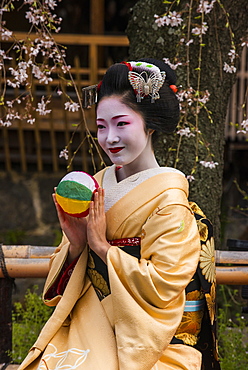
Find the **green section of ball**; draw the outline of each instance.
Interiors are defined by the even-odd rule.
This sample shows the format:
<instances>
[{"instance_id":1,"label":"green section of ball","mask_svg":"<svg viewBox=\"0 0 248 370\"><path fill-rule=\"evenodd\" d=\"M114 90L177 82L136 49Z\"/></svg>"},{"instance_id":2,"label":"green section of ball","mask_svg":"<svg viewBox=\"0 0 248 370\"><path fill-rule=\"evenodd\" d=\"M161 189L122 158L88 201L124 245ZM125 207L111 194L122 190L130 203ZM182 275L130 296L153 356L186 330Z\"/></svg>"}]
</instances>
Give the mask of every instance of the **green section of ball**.
<instances>
[{"instance_id":1,"label":"green section of ball","mask_svg":"<svg viewBox=\"0 0 248 370\"><path fill-rule=\"evenodd\" d=\"M61 181L58 185L56 191L60 196L72 199L87 201L91 200L92 195L92 191L88 188L83 185L73 181Z\"/></svg>"}]
</instances>

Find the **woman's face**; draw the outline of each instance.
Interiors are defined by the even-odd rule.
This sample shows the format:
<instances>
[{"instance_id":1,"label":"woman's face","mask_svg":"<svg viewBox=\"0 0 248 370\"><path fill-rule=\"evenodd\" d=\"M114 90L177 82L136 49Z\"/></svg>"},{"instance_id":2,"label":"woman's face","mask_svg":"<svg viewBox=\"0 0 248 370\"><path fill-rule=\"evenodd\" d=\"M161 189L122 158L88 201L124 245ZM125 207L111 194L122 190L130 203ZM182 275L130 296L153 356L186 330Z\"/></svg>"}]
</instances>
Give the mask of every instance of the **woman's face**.
<instances>
[{"instance_id":1,"label":"woman's face","mask_svg":"<svg viewBox=\"0 0 248 370\"><path fill-rule=\"evenodd\" d=\"M103 98L98 105L97 110L97 133L99 144L109 157L112 162L117 165L124 166L131 165L136 166L138 170L143 160L144 162L151 151L152 154L151 137L145 130L145 124L141 115L122 103L119 97L113 96Z\"/></svg>"}]
</instances>

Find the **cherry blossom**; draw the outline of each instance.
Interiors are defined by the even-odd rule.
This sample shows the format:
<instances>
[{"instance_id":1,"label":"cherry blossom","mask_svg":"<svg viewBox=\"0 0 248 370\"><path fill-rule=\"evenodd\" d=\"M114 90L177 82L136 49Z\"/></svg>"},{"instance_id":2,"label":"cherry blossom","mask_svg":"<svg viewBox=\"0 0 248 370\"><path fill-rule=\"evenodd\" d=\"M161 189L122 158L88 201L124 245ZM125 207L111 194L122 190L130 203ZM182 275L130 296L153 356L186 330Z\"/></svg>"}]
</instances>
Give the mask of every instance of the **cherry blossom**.
<instances>
[{"instance_id":1,"label":"cherry blossom","mask_svg":"<svg viewBox=\"0 0 248 370\"><path fill-rule=\"evenodd\" d=\"M233 62L237 56L236 51L235 49L230 49L229 54L228 52L229 59L230 57L231 62Z\"/></svg>"},{"instance_id":2,"label":"cherry blossom","mask_svg":"<svg viewBox=\"0 0 248 370\"><path fill-rule=\"evenodd\" d=\"M12 125L13 124L9 121L7 121L3 122L2 119L0 122L2 126L8 127Z\"/></svg>"},{"instance_id":3,"label":"cherry blossom","mask_svg":"<svg viewBox=\"0 0 248 370\"><path fill-rule=\"evenodd\" d=\"M188 137L195 136L195 134L191 132L190 128L188 127L184 128L183 128L177 131L177 134L181 135L179 136L184 136Z\"/></svg>"},{"instance_id":4,"label":"cherry blossom","mask_svg":"<svg viewBox=\"0 0 248 370\"><path fill-rule=\"evenodd\" d=\"M27 124L28 123L32 125L35 121L35 118L30 118L27 120Z\"/></svg>"},{"instance_id":5,"label":"cherry blossom","mask_svg":"<svg viewBox=\"0 0 248 370\"><path fill-rule=\"evenodd\" d=\"M45 2L53 11L54 9L57 5L56 1L52 0L45 0Z\"/></svg>"},{"instance_id":6,"label":"cherry blossom","mask_svg":"<svg viewBox=\"0 0 248 370\"><path fill-rule=\"evenodd\" d=\"M225 62L224 61L224 65L223 70L227 73L236 73L236 67L232 65L231 66L229 65Z\"/></svg>"},{"instance_id":7,"label":"cherry blossom","mask_svg":"<svg viewBox=\"0 0 248 370\"><path fill-rule=\"evenodd\" d=\"M204 14L210 13L213 8L214 4L216 1L217 0L212 0L209 4L209 1L201 0L200 1L199 6L197 10L197 12L202 13L206 13Z\"/></svg>"},{"instance_id":8,"label":"cherry blossom","mask_svg":"<svg viewBox=\"0 0 248 370\"><path fill-rule=\"evenodd\" d=\"M156 23L158 27L164 26L165 24L165 19L164 15L163 17L159 17L156 13L154 16L156 18L155 23Z\"/></svg>"},{"instance_id":9,"label":"cherry blossom","mask_svg":"<svg viewBox=\"0 0 248 370\"><path fill-rule=\"evenodd\" d=\"M160 27L166 25L166 26L177 27L183 22L183 19L181 18L181 14L176 12L177 11L172 11L174 12L169 12L169 13L161 17L155 14L154 17L156 18L155 22L159 28Z\"/></svg>"},{"instance_id":10,"label":"cherry blossom","mask_svg":"<svg viewBox=\"0 0 248 370\"><path fill-rule=\"evenodd\" d=\"M176 12L177 11L172 11L174 12L169 12L169 14L165 16L165 22L167 26L176 27L178 27L183 21L182 17L181 19L181 14Z\"/></svg>"},{"instance_id":11,"label":"cherry blossom","mask_svg":"<svg viewBox=\"0 0 248 370\"><path fill-rule=\"evenodd\" d=\"M59 158L63 158L64 157L67 161L69 157L68 156L68 149L64 148L66 149L61 150L60 155L59 153Z\"/></svg>"},{"instance_id":12,"label":"cherry blossom","mask_svg":"<svg viewBox=\"0 0 248 370\"><path fill-rule=\"evenodd\" d=\"M66 102L65 105L65 110L70 110L68 111L74 112L79 110L80 106L78 103L72 102L73 103L69 102Z\"/></svg>"},{"instance_id":13,"label":"cherry blossom","mask_svg":"<svg viewBox=\"0 0 248 370\"><path fill-rule=\"evenodd\" d=\"M243 120L240 125L241 125L242 129L243 128L242 130L238 130L237 133L242 133L246 134L248 131L248 119L244 120Z\"/></svg>"},{"instance_id":14,"label":"cherry blossom","mask_svg":"<svg viewBox=\"0 0 248 370\"><path fill-rule=\"evenodd\" d=\"M1 29L1 36L3 40L7 40L12 36L13 32L6 29Z\"/></svg>"},{"instance_id":15,"label":"cherry blossom","mask_svg":"<svg viewBox=\"0 0 248 370\"><path fill-rule=\"evenodd\" d=\"M193 33L191 34L198 35L199 35L199 36L203 34L207 34L206 33L208 29L207 23L205 22L203 22L202 25L197 27L193 28L191 32Z\"/></svg>"},{"instance_id":16,"label":"cherry blossom","mask_svg":"<svg viewBox=\"0 0 248 370\"><path fill-rule=\"evenodd\" d=\"M46 98L43 96L42 95L41 101L42 102L38 103L38 108L36 108L36 111L41 115L45 115L51 112L51 109L49 110L46 109L47 104L51 103L50 102L49 100L45 101L44 99Z\"/></svg>"},{"instance_id":17,"label":"cherry blossom","mask_svg":"<svg viewBox=\"0 0 248 370\"><path fill-rule=\"evenodd\" d=\"M186 177L189 182L193 182L195 179L193 175L187 175L187 177Z\"/></svg>"},{"instance_id":18,"label":"cherry blossom","mask_svg":"<svg viewBox=\"0 0 248 370\"><path fill-rule=\"evenodd\" d=\"M37 79L38 79L40 83L48 84L51 80L52 81L54 80L50 77L47 77L50 75L51 71L48 68L46 72L41 71L41 70L37 65L33 65L32 68L32 72Z\"/></svg>"},{"instance_id":19,"label":"cherry blossom","mask_svg":"<svg viewBox=\"0 0 248 370\"><path fill-rule=\"evenodd\" d=\"M208 161L200 161L200 164L205 167L208 168L212 169L216 167L218 164L218 162Z\"/></svg>"},{"instance_id":20,"label":"cherry blossom","mask_svg":"<svg viewBox=\"0 0 248 370\"><path fill-rule=\"evenodd\" d=\"M172 64L169 60L169 58L163 58L164 62L170 66L173 70L175 70L179 67L177 66L183 65L181 64L183 63L179 62L175 64Z\"/></svg>"},{"instance_id":21,"label":"cherry blossom","mask_svg":"<svg viewBox=\"0 0 248 370\"><path fill-rule=\"evenodd\" d=\"M190 39L190 40L186 42L186 46L189 46L192 42L193 44L193 39Z\"/></svg>"},{"instance_id":22,"label":"cherry blossom","mask_svg":"<svg viewBox=\"0 0 248 370\"><path fill-rule=\"evenodd\" d=\"M210 95L210 94L208 90L206 90L203 96L198 99L198 101L204 104L206 104L208 102Z\"/></svg>"}]
</instances>

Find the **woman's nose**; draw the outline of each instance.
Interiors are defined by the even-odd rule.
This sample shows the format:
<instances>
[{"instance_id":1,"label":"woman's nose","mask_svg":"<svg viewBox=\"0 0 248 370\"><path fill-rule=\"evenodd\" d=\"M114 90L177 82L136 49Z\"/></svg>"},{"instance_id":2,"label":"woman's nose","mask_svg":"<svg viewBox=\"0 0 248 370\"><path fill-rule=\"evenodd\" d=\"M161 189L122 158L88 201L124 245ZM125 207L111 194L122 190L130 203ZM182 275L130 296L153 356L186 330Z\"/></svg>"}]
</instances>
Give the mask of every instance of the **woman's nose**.
<instances>
[{"instance_id":1,"label":"woman's nose","mask_svg":"<svg viewBox=\"0 0 248 370\"><path fill-rule=\"evenodd\" d=\"M111 129L108 131L107 142L110 144L116 143L120 141L120 139L118 135L117 134L116 130L112 129Z\"/></svg>"}]
</instances>

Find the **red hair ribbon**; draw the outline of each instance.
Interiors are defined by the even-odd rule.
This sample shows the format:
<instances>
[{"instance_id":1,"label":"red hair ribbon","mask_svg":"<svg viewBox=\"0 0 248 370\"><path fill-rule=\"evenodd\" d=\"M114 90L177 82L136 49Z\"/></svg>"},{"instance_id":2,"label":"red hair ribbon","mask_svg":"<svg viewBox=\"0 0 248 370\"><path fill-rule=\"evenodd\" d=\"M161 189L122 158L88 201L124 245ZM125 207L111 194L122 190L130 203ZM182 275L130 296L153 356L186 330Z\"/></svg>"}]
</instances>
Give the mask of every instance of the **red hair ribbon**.
<instances>
[{"instance_id":1,"label":"red hair ribbon","mask_svg":"<svg viewBox=\"0 0 248 370\"><path fill-rule=\"evenodd\" d=\"M97 88L97 92L99 92L102 84L102 80L98 83Z\"/></svg>"},{"instance_id":2,"label":"red hair ribbon","mask_svg":"<svg viewBox=\"0 0 248 370\"><path fill-rule=\"evenodd\" d=\"M133 69L130 63L124 61L120 63L123 64L124 64L128 67L129 71L132 71Z\"/></svg>"},{"instance_id":3,"label":"red hair ribbon","mask_svg":"<svg viewBox=\"0 0 248 370\"><path fill-rule=\"evenodd\" d=\"M176 86L174 85L170 85L169 87L171 88L174 93L176 93L178 90Z\"/></svg>"}]
</instances>

